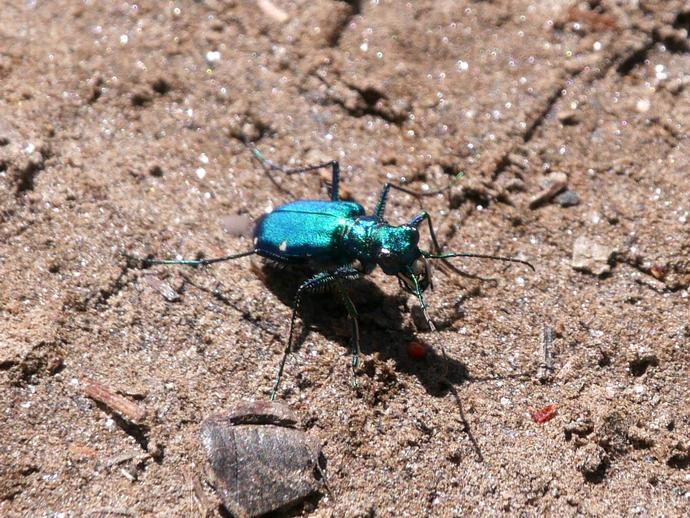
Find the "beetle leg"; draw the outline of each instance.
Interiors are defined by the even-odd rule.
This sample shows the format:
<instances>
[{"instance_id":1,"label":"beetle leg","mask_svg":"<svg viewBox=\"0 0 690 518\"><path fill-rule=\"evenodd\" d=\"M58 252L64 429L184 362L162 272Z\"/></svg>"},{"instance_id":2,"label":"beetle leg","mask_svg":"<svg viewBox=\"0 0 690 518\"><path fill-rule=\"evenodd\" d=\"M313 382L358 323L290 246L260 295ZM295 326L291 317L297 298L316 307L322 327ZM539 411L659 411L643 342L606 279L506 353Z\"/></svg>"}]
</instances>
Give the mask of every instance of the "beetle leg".
<instances>
[{"instance_id":1,"label":"beetle leg","mask_svg":"<svg viewBox=\"0 0 690 518\"><path fill-rule=\"evenodd\" d=\"M432 222L431 217L426 211L422 211L410 221L409 225L416 228L421 222L425 220L427 221L432 243L437 254L441 253L441 248L437 240L436 234Z\"/></svg>"},{"instance_id":2,"label":"beetle leg","mask_svg":"<svg viewBox=\"0 0 690 518\"><path fill-rule=\"evenodd\" d=\"M341 282L337 282L336 286L345 306L352 325L351 349L352 355L352 360L351 364L352 372L352 387L357 388L356 369L359 363L359 356L361 352L360 347L358 318L358 314L355 306L349 295L343 286Z\"/></svg>"},{"instance_id":3,"label":"beetle leg","mask_svg":"<svg viewBox=\"0 0 690 518\"><path fill-rule=\"evenodd\" d=\"M331 201L339 201L339 185L340 169L338 160L333 160L317 164L304 166L297 168L287 169L275 163L263 155L255 146L251 146L253 155L262 165L268 171L279 171L285 174L290 175L313 171L324 168L330 167L332 171L331 192Z\"/></svg>"},{"instance_id":4,"label":"beetle leg","mask_svg":"<svg viewBox=\"0 0 690 518\"><path fill-rule=\"evenodd\" d=\"M285 345L283 355L280 362L278 371L271 394L270 399L274 400L279 387L286 360L291 350L293 334L297 313L301 305L303 293L314 289L317 287L324 286L331 282L331 274L327 273L320 273L303 282L298 289L293 302L293 307L288 338Z\"/></svg>"},{"instance_id":5,"label":"beetle leg","mask_svg":"<svg viewBox=\"0 0 690 518\"><path fill-rule=\"evenodd\" d=\"M145 266L149 266L158 264L175 265L201 266L236 259L243 257L252 255L257 252L253 250L232 255L222 257L207 259L190 260L182 259L178 260L174 259L144 259L143 262Z\"/></svg>"},{"instance_id":6,"label":"beetle leg","mask_svg":"<svg viewBox=\"0 0 690 518\"><path fill-rule=\"evenodd\" d=\"M312 292L317 290L326 288L337 280L353 280L361 276L361 273L348 265L337 269L333 272L321 272L303 282L298 289L294 301L289 333L274 385L271 394L271 400L275 399L279 387L287 357L291 351L296 317L301 305L303 295L308 292Z\"/></svg>"},{"instance_id":7,"label":"beetle leg","mask_svg":"<svg viewBox=\"0 0 690 518\"><path fill-rule=\"evenodd\" d=\"M388 183L385 183L375 209L374 214L378 221L382 221L384 216L388 195L392 184Z\"/></svg>"},{"instance_id":8,"label":"beetle leg","mask_svg":"<svg viewBox=\"0 0 690 518\"><path fill-rule=\"evenodd\" d=\"M430 215L426 212L422 211L410 221L409 225L416 228L422 221L426 220L427 222L435 254L441 254L442 250L437 240L436 234L434 229ZM446 259L441 259L442 264L449 270L465 277L476 278L477 276L464 272ZM485 280L484 278L478 277L480 279Z\"/></svg>"},{"instance_id":9,"label":"beetle leg","mask_svg":"<svg viewBox=\"0 0 690 518\"><path fill-rule=\"evenodd\" d=\"M387 182L384 185L375 209L374 214L378 220L383 220L389 192L392 189L408 194L416 198L421 206L420 198L434 196L449 190L451 185L451 184L443 188L434 191L420 192L411 190L396 184Z\"/></svg>"}]
</instances>

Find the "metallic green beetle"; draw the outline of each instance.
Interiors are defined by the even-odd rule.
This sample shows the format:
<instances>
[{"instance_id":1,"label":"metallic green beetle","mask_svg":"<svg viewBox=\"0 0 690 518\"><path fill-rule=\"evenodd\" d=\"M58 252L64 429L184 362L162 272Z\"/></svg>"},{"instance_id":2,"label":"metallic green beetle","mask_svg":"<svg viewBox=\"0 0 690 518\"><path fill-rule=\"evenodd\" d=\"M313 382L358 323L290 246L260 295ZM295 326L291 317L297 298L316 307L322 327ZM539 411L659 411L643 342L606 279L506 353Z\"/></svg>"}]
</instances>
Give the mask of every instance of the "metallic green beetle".
<instances>
[{"instance_id":1,"label":"metallic green beetle","mask_svg":"<svg viewBox=\"0 0 690 518\"><path fill-rule=\"evenodd\" d=\"M200 266L231 260L255 254L286 265L305 265L317 272L300 285L295 296L289 333L270 399L276 396L288 354L291 350L296 317L304 294L328 288L335 288L344 302L352 324L352 359L353 379L359 356L359 332L356 309L343 284L370 273L379 265L385 274L396 276L402 288L417 297L430 330L435 330L424 301L423 293L431 283L430 271L427 259L446 259L454 257L475 257L522 263L534 269L530 263L517 259L482 254L464 253L441 253L429 214L422 211L408 223L398 226L389 225L384 218L387 199L391 188L416 196L420 194L390 183L385 184L372 215L366 215L365 209L358 203L340 200L339 195L340 168L337 160L295 169L283 169L264 157L258 150L254 149L254 154L267 169L280 171L286 174L295 174L330 167L332 172L331 201L299 200L278 207L258 220L254 230L253 250L242 253L218 258L193 260L147 260L147 264L178 264ZM433 253L419 249L419 225L427 222L434 249Z\"/></svg>"}]
</instances>

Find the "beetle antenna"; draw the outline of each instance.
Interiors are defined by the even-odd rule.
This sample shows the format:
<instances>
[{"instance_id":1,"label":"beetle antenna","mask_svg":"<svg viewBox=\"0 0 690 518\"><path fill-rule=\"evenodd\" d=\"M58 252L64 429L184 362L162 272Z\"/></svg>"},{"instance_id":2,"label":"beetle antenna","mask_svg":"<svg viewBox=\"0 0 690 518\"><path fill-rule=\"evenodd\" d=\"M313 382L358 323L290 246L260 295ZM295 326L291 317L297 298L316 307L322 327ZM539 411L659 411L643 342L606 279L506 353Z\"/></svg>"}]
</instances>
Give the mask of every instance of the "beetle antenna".
<instances>
[{"instance_id":1,"label":"beetle antenna","mask_svg":"<svg viewBox=\"0 0 690 518\"><path fill-rule=\"evenodd\" d=\"M455 257L465 257L485 259L489 259L507 262L511 262L523 264L529 267L532 271L536 271L535 267L530 262L520 259L486 254L468 253L453 253L433 254L426 252L422 252L423 256L430 259L447 259Z\"/></svg>"}]
</instances>

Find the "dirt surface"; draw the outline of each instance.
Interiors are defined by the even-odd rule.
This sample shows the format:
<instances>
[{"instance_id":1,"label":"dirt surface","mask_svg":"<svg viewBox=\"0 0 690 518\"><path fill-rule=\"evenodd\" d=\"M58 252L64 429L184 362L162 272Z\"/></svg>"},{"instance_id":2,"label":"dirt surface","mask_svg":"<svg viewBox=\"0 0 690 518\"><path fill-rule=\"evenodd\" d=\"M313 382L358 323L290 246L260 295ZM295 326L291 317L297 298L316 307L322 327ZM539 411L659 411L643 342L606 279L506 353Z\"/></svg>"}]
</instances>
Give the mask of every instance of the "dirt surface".
<instances>
[{"instance_id":1,"label":"dirt surface","mask_svg":"<svg viewBox=\"0 0 690 518\"><path fill-rule=\"evenodd\" d=\"M137 257L216 256L250 249L243 222L294 198L327 198L327 185L319 174L269 177L241 142L252 141L271 159L286 166L336 158L341 162L343 194L371 208L384 181L400 182L419 190L450 189L422 200L446 250L501 254L530 260L538 271L498 262L456 259L453 265L487 280L436 269L435 290L426 295L438 333L424 331L416 301L379 271L352 288L361 323L363 356L356 390L350 384L347 315L328 293L311 299L302 312L308 324L299 350L289 358L280 396L322 444L330 488L289 513L313 516L446 516L510 514L682 516L690 512L690 175L690 4L674 0L333 1L323 0L125 2L8 0L0 16L0 516L189 516L219 513L206 481L199 423L241 401L268 397L288 329L291 299L303 273L269 270L250 257L201 269L143 266ZM395 192L387 216L392 223L407 221L420 209L414 198ZM415 335L434 351L421 360L412 359L406 346ZM540 425L529 414L552 403L556 417ZM544 332L554 336L545 363Z\"/></svg>"}]
</instances>

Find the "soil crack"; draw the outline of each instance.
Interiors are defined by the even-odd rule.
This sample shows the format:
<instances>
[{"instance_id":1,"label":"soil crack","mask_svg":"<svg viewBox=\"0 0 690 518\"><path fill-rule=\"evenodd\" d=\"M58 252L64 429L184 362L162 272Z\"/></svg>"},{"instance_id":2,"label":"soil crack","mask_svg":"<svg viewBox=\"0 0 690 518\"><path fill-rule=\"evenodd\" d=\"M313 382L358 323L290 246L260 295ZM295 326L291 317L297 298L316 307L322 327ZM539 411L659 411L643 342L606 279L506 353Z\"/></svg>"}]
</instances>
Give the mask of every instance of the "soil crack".
<instances>
[{"instance_id":1,"label":"soil crack","mask_svg":"<svg viewBox=\"0 0 690 518\"><path fill-rule=\"evenodd\" d=\"M569 72L562 73L555 87L546 98L541 107L536 110L536 116L527 124L525 128L500 156L496 162L491 175L492 182L496 180L507 168L511 163L510 156L531 141L551 115L558 101L562 96L567 87L571 89L575 87L572 83L579 78L585 85L590 85L602 78L615 66L617 73L624 75L628 73L639 63L644 62L649 52L659 40L657 28L653 28L644 33L642 38L625 39L621 38L622 44L590 66L579 67ZM631 31L636 35L641 31Z\"/></svg>"},{"instance_id":2,"label":"soil crack","mask_svg":"<svg viewBox=\"0 0 690 518\"><path fill-rule=\"evenodd\" d=\"M329 89L326 96L328 100L344 109L351 116L357 118L367 116L374 116L397 126L402 125L408 118L412 110L410 103L403 99L391 100L384 92L384 88L379 85L368 84L364 85L357 85L341 80L336 84L331 84L321 75L317 73L311 73Z\"/></svg>"},{"instance_id":3,"label":"soil crack","mask_svg":"<svg viewBox=\"0 0 690 518\"><path fill-rule=\"evenodd\" d=\"M338 20L338 24L334 28L328 43L331 48L337 47L352 18L360 14L362 10L361 5L362 4L361 0L342 0L351 7L350 8L346 15L342 17L342 19Z\"/></svg>"}]
</instances>

